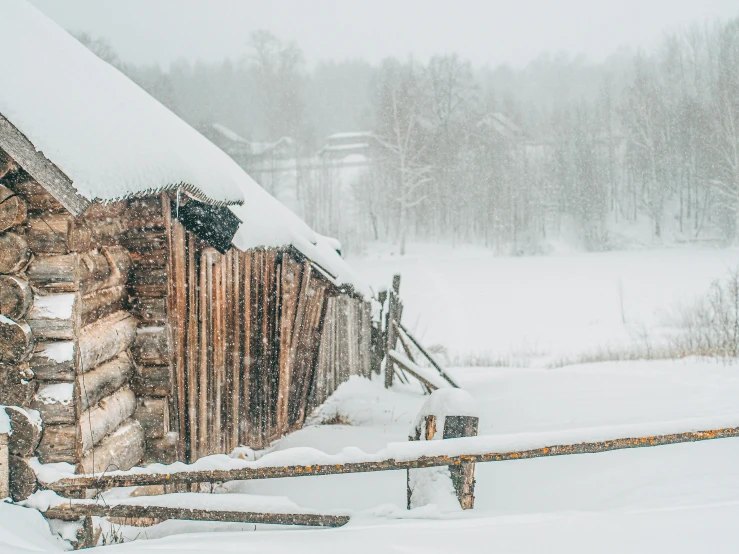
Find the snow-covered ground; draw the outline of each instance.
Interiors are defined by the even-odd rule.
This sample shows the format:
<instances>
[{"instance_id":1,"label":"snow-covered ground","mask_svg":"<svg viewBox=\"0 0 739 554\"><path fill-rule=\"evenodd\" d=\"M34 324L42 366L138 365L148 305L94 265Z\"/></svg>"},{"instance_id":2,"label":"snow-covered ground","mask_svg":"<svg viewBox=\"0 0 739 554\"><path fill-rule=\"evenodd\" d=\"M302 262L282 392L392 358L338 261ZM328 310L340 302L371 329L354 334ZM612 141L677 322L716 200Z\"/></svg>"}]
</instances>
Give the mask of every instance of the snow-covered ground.
<instances>
[{"instance_id":1,"label":"snow-covered ground","mask_svg":"<svg viewBox=\"0 0 739 554\"><path fill-rule=\"evenodd\" d=\"M151 541L138 541L115 548L116 552L178 552L211 553L266 549L272 552L460 552L474 548L499 552L737 552L739 541L734 532L739 510L739 440L726 440L597 454L477 465L476 509L468 512L442 512L432 507L405 512L406 479L404 472L332 476L233 483L226 488L234 492L284 496L306 508L349 512L355 515L345 528L330 530L269 529L245 525L195 525L171 521L136 533L153 537L190 531L186 534ZM692 359L675 362L636 362L583 365L557 369L466 368L452 370L463 386L475 397L481 412L480 434L546 431L637 422L655 422L690 417L739 414L739 366ZM403 441L424 398L418 390L401 387L389 393L378 383L356 379L344 385L321 412L326 418L340 413L351 425L313 425L282 440L279 449L308 445L332 453L351 445L373 452L391 441Z\"/></svg>"},{"instance_id":2,"label":"snow-covered ground","mask_svg":"<svg viewBox=\"0 0 739 554\"><path fill-rule=\"evenodd\" d=\"M352 522L340 529L293 529L251 525L166 522L150 528L123 530L127 535L146 539L111 547L110 552L155 553L186 551L195 554L254 551L318 553L351 552L445 553L475 550L482 552L739 552L739 539L735 531L739 511L739 439L722 440L587 455L482 464L477 465L476 507L470 511L443 511L433 505L406 512L406 473L393 472L241 482L224 485L215 492L281 496L306 509L352 513ZM489 258L476 249L435 249L433 257L425 256L423 247L414 247L408 257L377 256L354 267L384 281L398 268L403 272L407 320L423 331L425 342L440 342L461 355L468 347L483 344L506 355L521 339L535 341L545 356L569 355L606 341L631 339L621 320L616 284L621 278L628 321L641 321L650 333L663 325L663 311L699 292L739 260L739 250L673 250L603 254L575 254L536 258ZM739 425L739 365L692 358L678 361L639 361L574 365L556 369L495 367L454 368L449 371L475 399L481 414L480 435L562 431L577 428L665 422L687 418L735 416ZM312 447L334 454L351 445L373 453L390 442L406 440L412 422L424 401L420 387L398 386L389 392L378 382L355 378L341 387L322 409L314 424L283 439L275 448ZM53 551L58 548L33 510L0 506L0 553ZM340 421L346 424L319 424L321 420Z\"/></svg>"}]
</instances>

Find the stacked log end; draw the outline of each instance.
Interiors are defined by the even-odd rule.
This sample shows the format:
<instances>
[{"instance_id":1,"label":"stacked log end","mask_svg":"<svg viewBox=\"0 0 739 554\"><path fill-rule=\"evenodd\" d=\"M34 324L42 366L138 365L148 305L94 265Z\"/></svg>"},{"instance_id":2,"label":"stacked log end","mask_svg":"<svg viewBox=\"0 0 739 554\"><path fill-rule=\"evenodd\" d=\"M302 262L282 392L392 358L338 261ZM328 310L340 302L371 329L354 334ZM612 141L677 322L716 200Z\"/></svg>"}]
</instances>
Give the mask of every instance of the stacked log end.
<instances>
[{"instance_id":1,"label":"stacked log end","mask_svg":"<svg viewBox=\"0 0 739 554\"><path fill-rule=\"evenodd\" d=\"M172 357L173 348L170 328L174 323L168 305L169 297L169 278L172 274L170 249L171 241L169 234L171 227L170 199L165 194L158 197L132 200L129 204L132 225L123 242L132 254L131 276L127 288L130 308L138 322L132 353L135 367L132 388L137 397L137 406L133 417L140 425L146 439L146 462L166 462L181 459L184 452L179 442L177 427L172 428L172 415L170 405L172 401L174 361ZM169 436L169 444L161 444L165 436Z\"/></svg>"},{"instance_id":2,"label":"stacked log end","mask_svg":"<svg viewBox=\"0 0 739 554\"><path fill-rule=\"evenodd\" d=\"M27 217L27 208L23 198L0 182L0 404L28 408L35 388L34 374L27 364L34 351L36 339L25 318L32 304L32 291L22 273L31 258L32 252L23 236L22 227ZM6 156L7 164L0 163L1 177L5 177L6 173L16 169L10 158Z\"/></svg>"},{"instance_id":3,"label":"stacked log end","mask_svg":"<svg viewBox=\"0 0 739 554\"><path fill-rule=\"evenodd\" d=\"M120 243L130 224L126 202L108 205L93 205L83 217L74 218L30 176L17 168L0 182L0 258L0 402L37 410L43 423L43 432L37 446L11 453L10 471L22 497L31 487L27 482L26 458L36 454L42 463L65 462L76 464L83 470L98 470L102 464L123 469L143 460L145 448L143 428L133 417L138 404L130 385L135 372L130 350L136 335L136 321L128 310L127 286L131 268L131 255Z\"/></svg>"}]
</instances>

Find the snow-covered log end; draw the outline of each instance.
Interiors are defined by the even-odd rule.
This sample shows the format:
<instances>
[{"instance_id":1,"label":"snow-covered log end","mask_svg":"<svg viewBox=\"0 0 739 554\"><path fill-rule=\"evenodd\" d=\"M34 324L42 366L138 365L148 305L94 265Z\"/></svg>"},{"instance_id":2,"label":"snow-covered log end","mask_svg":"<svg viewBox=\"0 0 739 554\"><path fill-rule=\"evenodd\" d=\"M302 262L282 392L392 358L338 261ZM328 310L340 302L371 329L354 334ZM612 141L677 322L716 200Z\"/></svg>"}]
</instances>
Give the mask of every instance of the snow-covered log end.
<instances>
[{"instance_id":1,"label":"snow-covered log end","mask_svg":"<svg viewBox=\"0 0 739 554\"><path fill-rule=\"evenodd\" d=\"M430 437L426 422L430 422L429 416L434 416L434 429L443 430L447 416L462 416L479 418L479 412L475 401L471 394L461 389L449 388L442 388L434 391L425 401L415 419L410 430L411 440L430 440L443 438L443 433L430 432Z\"/></svg>"},{"instance_id":2,"label":"snow-covered log end","mask_svg":"<svg viewBox=\"0 0 739 554\"><path fill-rule=\"evenodd\" d=\"M411 509L433 505L443 512L470 509L474 506L474 463L465 463L457 465L408 470L407 481L407 508ZM477 436L479 417L476 403L470 394L460 389L445 388L434 391L424 403L415 420L410 433L409 440L414 441Z\"/></svg>"}]
</instances>

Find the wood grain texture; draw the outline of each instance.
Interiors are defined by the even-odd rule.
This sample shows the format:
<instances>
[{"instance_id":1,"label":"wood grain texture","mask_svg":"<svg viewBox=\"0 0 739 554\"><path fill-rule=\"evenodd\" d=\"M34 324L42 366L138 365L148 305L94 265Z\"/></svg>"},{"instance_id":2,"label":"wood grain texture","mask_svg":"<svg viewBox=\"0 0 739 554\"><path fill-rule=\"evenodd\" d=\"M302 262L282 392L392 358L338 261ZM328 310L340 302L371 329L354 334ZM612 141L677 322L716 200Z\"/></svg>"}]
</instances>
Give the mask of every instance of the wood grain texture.
<instances>
[{"instance_id":1,"label":"wood grain texture","mask_svg":"<svg viewBox=\"0 0 739 554\"><path fill-rule=\"evenodd\" d=\"M72 214L77 216L82 215L90 204L89 200L78 194L70 179L41 152L37 151L33 144L10 122L0 114L0 147L21 167L39 183Z\"/></svg>"},{"instance_id":2,"label":"wood grain texture","mask_svg":"<svg viewBox=\"0 0 739 554\"><path fill-rule=\"evenodd\" d=\"M6 275L0 275L0 314L14 320L19 320L23 318L28 311L33 301L33 292L27 280L17 277Z\"/></svg>"},{"instance_id":3,"label":"wood grain texture","mask_svg":"<svg viewBox=\"0 0 739 554\"><path fill-rule=\"evenodd\" d=\"M23 270L29 262L31 255L31 251L25 239L19 234L10 231L0 234L0 274L14 274Z\"/></svg>"}]
</instances>

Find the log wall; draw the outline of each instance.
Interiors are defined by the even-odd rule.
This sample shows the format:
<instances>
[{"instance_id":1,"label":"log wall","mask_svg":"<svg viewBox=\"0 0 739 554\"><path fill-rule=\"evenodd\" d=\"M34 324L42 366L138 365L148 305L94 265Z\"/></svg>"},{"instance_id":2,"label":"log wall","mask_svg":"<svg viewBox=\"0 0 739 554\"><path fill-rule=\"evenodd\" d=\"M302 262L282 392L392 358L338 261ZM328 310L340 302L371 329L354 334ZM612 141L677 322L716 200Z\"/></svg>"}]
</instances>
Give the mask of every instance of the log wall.
<instances>
[{"instance_id":1,"label":"log wall","mask_svg":"<svg viewBox=\"0 0 739 554\"><path fill-rule=\"evenodd\" d=\"M66 462L77 464L82 471L124 468L141 461L145 444L140 426L134 418L137 401L130 387L134 371L131 350L138 325L128 310L127 286L132 263L131 255L120 243L130 227L128 202L92 206L82 218L74 218L36 182L19 168L0 179L0 197L8 190L15 202L23 205L14 216L12 228L2 227L4 213L0 213L1 240L11 246L0 258L5 275L0 276L0 312L17 325L5 325L4 333L16 346L0 346L4 382L0 387L0 402L38 410L43 424L41 439L34 453L43 463ZM15 373L24 373L25 379L14 379ZM22 382L30 390L16 391Z\"/></svg>"}]
</instances>

